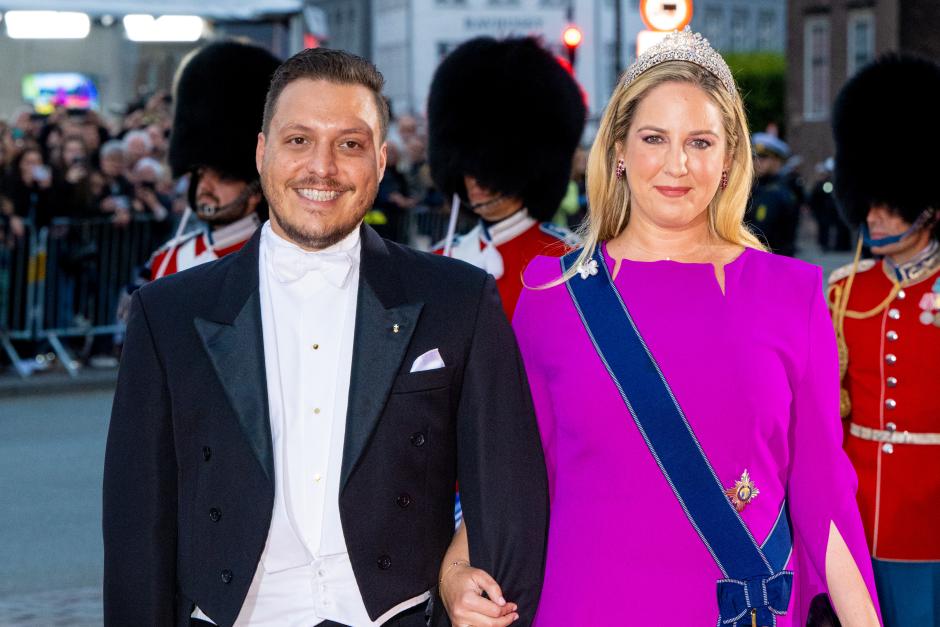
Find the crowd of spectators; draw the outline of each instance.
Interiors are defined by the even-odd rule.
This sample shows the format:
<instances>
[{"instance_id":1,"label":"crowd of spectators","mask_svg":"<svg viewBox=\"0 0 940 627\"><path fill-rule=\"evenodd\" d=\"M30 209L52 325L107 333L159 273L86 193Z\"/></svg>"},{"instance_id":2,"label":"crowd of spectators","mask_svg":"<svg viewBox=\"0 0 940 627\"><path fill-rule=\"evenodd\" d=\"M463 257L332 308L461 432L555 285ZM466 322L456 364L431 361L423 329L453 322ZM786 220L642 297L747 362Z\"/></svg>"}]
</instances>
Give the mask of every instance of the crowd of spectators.
<instances>
[{"instance_id":1,"label":"crowd of spectators","mask_svg":"<svg viewBox=\"0 0 940 627\"><path fill-rule=\"evenodd\" d=\"M433 217L442 213L445 201L434 186L427 160L427 132L425 120L412 115L401 115L396 118L391 126L387 142L387 161L385 174L379 186L370 223L384 236L395 240L428 248L431 244L430 237L443 235L436 229L431 229L429 224L420 225L423 232L416 232L419 226L414 218L421 216ZM428 237L427 241L416 241L422 234Z\"/></svg>"},{"instance_id":2,"label":"crowd of spectators","mask_svg":"<svg viewBox=\"0 0 940 627\"><path fill-rule=\"evenodd\" d=\"M165 161L172 122L171 99L168 93L161 92L129 105L124 115L109 121L95 111L57 109L49 115L40 115L25 107L15 113L9 121L0 121L0 233L6 239L24 236L26 223L41 229L57 218L107 218L120 227L143 217L159 225L167 238L172 234L186 204L185 180L173 181ZM444 203L432 184L427 162L425 121L410 114L394 119L389 135L387 172L379 188L371 223L393 239L407 240L406 225L411 214L439 210Z\"/></svg>"},{"instance_id":3,"label":"crowd of spectators","mask_svg":"<svg viewBox=\"0 0 940 627\"><path fill-rule=\"evenodd\" d=\"M168 94L161 92L129 106L125 114L112 123L94 111L57 109L48 115L40 115L27 108L17 111L8 122L0 123L0 223L8 237L22 237L27 223L39 228L49 225L55 218L107 218L117 225L126 225L136 217L144 216L171 229L174 216L181 212L183 202L164 164L171 127L171 103Z\"/></svg>"}]
</instances>

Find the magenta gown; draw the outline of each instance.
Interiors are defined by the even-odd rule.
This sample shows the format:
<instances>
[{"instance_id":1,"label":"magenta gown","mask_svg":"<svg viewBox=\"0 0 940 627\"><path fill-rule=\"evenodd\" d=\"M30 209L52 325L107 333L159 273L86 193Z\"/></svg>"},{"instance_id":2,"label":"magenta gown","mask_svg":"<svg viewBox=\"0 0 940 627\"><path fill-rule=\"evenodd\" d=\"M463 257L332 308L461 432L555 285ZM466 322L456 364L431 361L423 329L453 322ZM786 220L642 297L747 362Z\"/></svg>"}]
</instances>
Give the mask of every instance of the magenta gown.
<instances>
[{"instance_id":1,"label":"magenta gown","mask_svg":"<svg viewBox=\"0 0 940 627\"><path fill-rule=\"evenodd\" d=\"M777 627L804 626L812 597L825 590L825 553L831 519L841 532L873 597L874 591L870 559L855 499L856 475L841 447L843 434L839 414L839 372L834 334L823 296L820 269L800 261L748 249L726 267L726 289L723 295L710 264L623 261L615 284L724 486L732 487L746 469L760 492L743 511L742 518L760 543L774 525L783 497L788 494L795 549L787 568L796 572L788 615L779 617ZM564 285L541 290L523 289L513 322L531 386L548 469L551 508L545 579L535 625L540 627L630 625L714 626L717 622L716 582L722 574L689 522L645 444L587 334ZM558 258L537 257L524 273L526 286L541 286L561 275ZM612 273L615 263L603 254Z\"/></svg>"}]
</instances>

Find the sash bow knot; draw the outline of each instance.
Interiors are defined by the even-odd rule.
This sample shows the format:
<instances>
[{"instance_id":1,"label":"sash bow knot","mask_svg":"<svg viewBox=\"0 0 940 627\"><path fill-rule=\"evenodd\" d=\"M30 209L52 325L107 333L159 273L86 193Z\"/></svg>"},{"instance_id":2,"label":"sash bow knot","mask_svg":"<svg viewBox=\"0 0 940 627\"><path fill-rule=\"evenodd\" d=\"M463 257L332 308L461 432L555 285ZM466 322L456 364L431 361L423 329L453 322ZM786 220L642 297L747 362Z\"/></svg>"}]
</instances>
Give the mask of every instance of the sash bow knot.
<instances>
[{"instance_id":1,"label":"sash bow knot","mask_svg":"<svg viewBox=\"0 0 940 627\"><path fill-rule=\"evenodd\" d=\"M786 613L791 595L793 575L791 571L782 571L770 576L756 576L744 580L732 579L723 579L718 582L718 601L721 625L731 625L735 627L752 625L751 611L756 610L757 625L775 625L774 615L782 615Z\"/></svg>"}]
</instances>

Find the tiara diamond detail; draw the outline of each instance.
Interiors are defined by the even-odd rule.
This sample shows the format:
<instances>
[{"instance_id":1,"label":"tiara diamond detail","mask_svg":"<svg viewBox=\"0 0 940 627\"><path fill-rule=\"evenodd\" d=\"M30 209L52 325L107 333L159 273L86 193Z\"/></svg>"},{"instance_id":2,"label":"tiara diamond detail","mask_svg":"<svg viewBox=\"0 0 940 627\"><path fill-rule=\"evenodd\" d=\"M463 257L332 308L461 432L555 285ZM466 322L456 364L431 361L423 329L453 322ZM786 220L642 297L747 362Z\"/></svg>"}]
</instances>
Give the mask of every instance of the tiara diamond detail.
<instances>
[{"instance_id":1,"label":"tiara diamond detail","mask_svg":"<svg viewBox=\"0 0 940 627\"><path fill-rule=\"evenodd\" d=\"M731 95L735 95L736 91L734 80L730 69L720 54L715 51L701 34L692 32L691 28L687 26L681 31L675 31L666 36L662 41L651 47L641 55L637 59L627 70L624 81L627 86L643 73L656 65L670 61L684 61L693 63L705 69L718 78Z\"/></svg>"}]
</instances>

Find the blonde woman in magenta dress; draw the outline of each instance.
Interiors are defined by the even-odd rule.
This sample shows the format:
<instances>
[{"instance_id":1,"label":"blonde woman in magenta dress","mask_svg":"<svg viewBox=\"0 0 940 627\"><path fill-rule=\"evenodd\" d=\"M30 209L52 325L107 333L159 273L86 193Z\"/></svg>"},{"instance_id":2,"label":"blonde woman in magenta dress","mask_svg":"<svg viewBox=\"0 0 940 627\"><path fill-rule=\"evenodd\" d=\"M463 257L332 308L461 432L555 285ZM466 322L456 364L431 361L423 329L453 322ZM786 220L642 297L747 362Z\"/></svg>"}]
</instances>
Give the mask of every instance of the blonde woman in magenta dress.
<instances>
[{"instance_id":1,"label":"blonde woman in magenta dress","mask_svg":"<svg viewBox=\"0 0 940 627\"><path fill-rule=\"evenodd\" d=\"M537 257L526 270L524 290L513 320L535 403L549 475L551 506L545 579L535 623L540 627L620 625L745 626L803 627L813 598L825 592L844 627L876 627L879 621L868 551L855 501L856 477L842 450L837 353L818 267L768 253L741 223L753 175L748 132L741 100L726 64L704 41L686 30L639 58L615 89L601 123L589 160L588 183L591 211L584 233L584 247L568 256L567 273L556 258ZM664 471L634 420L572 295L584 280L609 281L647 347L716 478L716 490L727 488L727 503L755 543L763 543L786 513L792 540L773 576L741 582L726 574L674 490ZM514 622L518 613L487 574L475 569L458 535L442 568L441 595L455 625L500 626ZM742 589L738 601L718 601L729 581ZM610 308L610 321L623 314Z\"/></svg>"}]
</instances>

